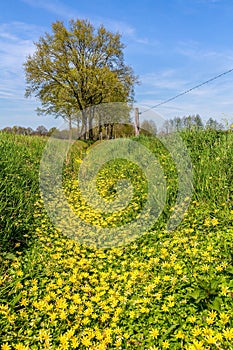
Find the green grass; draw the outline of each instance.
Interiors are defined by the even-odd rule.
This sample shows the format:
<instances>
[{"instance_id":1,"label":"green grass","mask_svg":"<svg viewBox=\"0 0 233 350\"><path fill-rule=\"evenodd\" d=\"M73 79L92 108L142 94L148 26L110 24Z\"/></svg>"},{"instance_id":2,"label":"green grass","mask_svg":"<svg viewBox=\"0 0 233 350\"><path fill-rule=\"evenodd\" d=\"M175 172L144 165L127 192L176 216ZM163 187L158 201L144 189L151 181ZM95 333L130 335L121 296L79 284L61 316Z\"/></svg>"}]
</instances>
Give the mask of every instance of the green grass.
<instances>
[{"instance_id":1,"label":"green grass","mask_svg":"<svg viewBox=\"0 0 233 350\"><path fill-rule=\"evenodd\" d=\"M0 193L1 197L0 202L0 231L1 243L0 250L10 250L14 249L15 244L20 244L22 247L27 245L27 239L23 236L27 233L30 237L33 232L34 222L33 215L36 198L39 194L38 178L40 158L47 139L36 137L29 137L0 133Z\"/></svg>"},{"instance_id":2,"label":"green grass","mask_svg":"<svg viewBox=\"0 0 233 350\"><path fill-rule=\"evenodd\" d=\"M232 191L233 169L232 157L233 137L232 132L224 132L212 130L207 131L201 131L194 133L183 133L183 137L187 144L193 164L195 173L195 196L196 200L206 203L210 208L219 207L223 203L232 203Z\"/></svg>"},{"instance_id":3,"label":"green grass","mask_svg":"<svg viewBox=\"0 0 233 350\"><path fill-rule=\"evenodd\" d=\"M0 140L0 208L0 227L1 249L6 250L10 250L14 249L15 244L20 244L22 247L27 245L27 239L23 236L26 234L31 235L33 231L34 223L33 215L36 198L39 194L39 186L38 182L39 166L41 155L46 142L46 138L34 137L29 137L0 133Z\"/></svg>"},{"instance_id":4,"label":"green grass","mask_svg":"<svg viewBox=\"0 0 233 350\"><path fill-rule=\"evenodd\" d=\"M40 160L46 140L42 138L0 134L1 221L0 334L0 345L3 350L44 349L129 349L152 350L175 349L197 350L208 349L231 350L233 341L233 226L232 185L233 163L233 133L211 131L181 132L192 161L194 174L194 190L190 205L183 220L174 232L166 231L166 222L172 214L177 190L177 179L175 165L171 157L160 142L152 138L142 136L137 140L155 153L162 165L167 182L168 190L164 211L151 230L130 243L119 247L104 249L85 246L68 238L53 226L44 209L43 201L40 197L38 180ZM116 213L102 215L98 210L91 210L82 198L78 189L77 173L87 148L76 144L67 158L63 183L68 200L78 214L92 224L111 227L128 222L137 215L144 206L147 183L141 169L125 161L119 160L106 164L98 175L97 186L101 195L110 201L116 200L116 178L131 179L135 189L132 199L123 215Z\"/></svg>"}]
</instances>

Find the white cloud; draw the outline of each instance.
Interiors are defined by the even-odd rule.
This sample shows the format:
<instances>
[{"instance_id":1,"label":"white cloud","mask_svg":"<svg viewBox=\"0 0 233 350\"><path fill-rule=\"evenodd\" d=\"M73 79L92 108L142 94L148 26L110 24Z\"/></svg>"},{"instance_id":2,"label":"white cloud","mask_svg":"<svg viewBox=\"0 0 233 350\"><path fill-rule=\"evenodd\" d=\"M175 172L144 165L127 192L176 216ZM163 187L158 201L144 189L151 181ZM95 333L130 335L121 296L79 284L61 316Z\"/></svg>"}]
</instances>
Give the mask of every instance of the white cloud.
<instances>
[{"instance_id":1,"label":"white cloud","mask_svg":"<svg viewBox=\"0 0 233 350\"><path fill-rule=\"evenodd\" d=\"M203 47L203 45L196 41L189 40L187 41L181 41L176 44L175 53L183 56L195 62L204 65L202 64L208 65L209 69L213 66L217 67L219 71L222 70L233 67L233 49L223 49L225 50L209 47Z\"/></svg>"},{"instance_id":2,"label":"white cloud","mask_svg":"<svg viewBox=\"0 0 233 350\"><path fill-rule=\"evenodd\" d=\"M6 23L0 24L0 77L1 75L0 84L0 99L16 99L20 100L24 99L24 91L25 87L24 80L24 74L22 66L25 60L27 55L33 53L34 49L33 40L35 38L34 35L39 33L37 32L42 30L34 25L31 26L27 24L20 22L14 22L10 23Z\"/></svg>"},{"instance_id":3,"label":"white cloud","mask_svg":"<svg viewBox=\"0 0 233 350\"><path fill-rule=\"evenodd\" d=\"M143 85L147 85L154 88L154 92L156 88L159 91L166 89L168 90L179 91L185 89L187 82L187 80L182 78L177 78L177 70L173 69L168 69L154 73L148 73L141 76L140 75L140 80L142 84ZM150 93L152 92L150 88Z\"/></svg>"},{"instance_id":4,"label":"white cloud","mask_svg":"<svg viewBox=\"0 0 233 350\"><path fill-rule=\"evenodd\" d=\"M45 10L56 15L66 19L73 19L77 18L84 19L88 18L96 26L100 26L98 25L104 24L105 27L114 32L118 32L122 35L129 38L135 42L140 44L149 45L153 44L149 40L149 39L144 37L142 38L137 35L135 27L123 21L117 20L110 18L103 17L97 16L87 16L83 13L79 13L71 7L65 5L61 2L57 0L20 0L32 7L40 8Z\"/></svg>"},{"instance_id":5,"label":"white cloud","mask_svg":"<svg viewBox=\"0 0 233 350\"><path fill-rule=\"evenodd\" d=\"M233 73L230 74L215 80L171 101L164 104L156 108L155 111L161 113L165 119L186 115L200 114L204 120L212 117L220 121L224 118L232 121L233 109ZM140 95L140 103L150 107L154 106L171 98L195 86L197 84L192 84L187 80L188 75L177 76L180 72L176 74L176 72L172 70L167 70L159 74L155 73L145 76L143 82L147 86L137 87L139 97Z\"/></svg>"},{"instance_id":6,"label":"white cloud","mask_svg":"<svg viewBox=\"0 0 233 350\"><path fill-rule=\"evenodd\" d=\"M39 8L43 9L49 12L67 19L75 17L77 15L76 11L74 11L67 6L56 0L52 1L36 0L20 0L32 7Z\"/></svg>"},{"instance_id":7,"label":"white cloud","mask_svg":"<svg viewBox=\"0 0 233 350\"><path fill-rule=\"evenodd\" d=\"M134 37L135 33L135 28L132 26L122 21L114 20L110 18L96 17L95 16L92 20L95 25L100 25L102 24L109 29L114 32L118 32L123 35L131 37Z\"/></svg>"},{"instance_id":8,"label":"white cloud","mask_svg":"<svg viewBox=\"0 0 233 350\"><path fill-rule=\"evenodd\" d=\"M67 19L76 18L84 19L90 17L78 12L72 8L63 4L63 3L57 0L20 0L32 7L40 8L45 10L49 12ZM94 25L100 25L104 23L107 27L109 27L114 31L118 31L123 34L130 35L134 35L134 28L126 23L121 21L118 21L113 19L96 16L92 17L91 19Z\"/></svg>"}]
</instances>

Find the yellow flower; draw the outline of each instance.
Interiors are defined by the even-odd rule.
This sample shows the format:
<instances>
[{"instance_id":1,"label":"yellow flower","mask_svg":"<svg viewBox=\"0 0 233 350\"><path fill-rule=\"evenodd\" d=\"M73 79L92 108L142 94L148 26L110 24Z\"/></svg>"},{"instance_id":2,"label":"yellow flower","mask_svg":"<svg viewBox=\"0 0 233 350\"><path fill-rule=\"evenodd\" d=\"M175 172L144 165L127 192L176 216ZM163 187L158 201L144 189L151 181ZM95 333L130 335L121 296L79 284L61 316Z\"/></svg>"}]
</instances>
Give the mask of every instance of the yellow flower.
<instances>
[{"instance_id":1,"label":"yellow flower","mask_svg":"<svg viewBox=\"0 0 233 350\"><path fill-rule=\"evenodd\" d=\"M17 282L16 284L16 288L20 289L20 288L24 287L23 286L21 282Z\"/></svg>"},{"instance_id":2,"label":"yellow flower","mask_svg":"<svg viewBox=\"0 0 233 350\"><path fill-rule=\"evenodd\" d=\"M162 306L162 310L165 312L167 312L169 309L167 305L163 304Z\"/></svg>"},{"instance_id":3,"label":"yellow flower","mask_svg":"<svg viewBox=\"0 0 233 350\"><path fill-rule=\"evenodd\" d=\"M77 337L74 337L70 339L71 341L72 346L73 348L77 348L79 344L79 341Z\"/></svg>"},{"instance_id":4,"label":"yellow flower","mask_svg":"<svg viewBox=\"0 0 233 350\"><path fill-rule=\"evenodd\" d=\"M114 345L117 347L121 347L122 341L121 339L117 339Z\"/></svg>"},{"instance_id":5,"label":"yellow flower","mask_svg":"<svg viewBox=\"0 0 233 350\"><path fill-rule=\"evenodd\" d=\"M100 319L101 319L102 322L105 322L108 318L109 320L110 315L106 313L102 315Z\"/></svg>"},{"instance_id":6,"label":"yellow flower","mask_svg":"<svg viewBox=\"0 0 233 350\"><path fill-rule=\"evenodd\" d=\"M217 218L214 217L211 221L212 225L214 226L218 225L219 222Z\"/></svg>"},{"instance_id":7,"label":"yellow flower","mask_svg":"<svg viewBox=\"0 0 233 350\"><path fill-rule=\"evenodd\" d=\"M74 314L77 308L77 306L75 305L71 305L69 309L69 313L72 314Z\"/></svg>"},{"instance_id":8,"label":"yellow flower","mask_svg":"<svg viewBox=\"0 0 233 350\"><path fill-rule=\"evenodd\" d=\"M28 350L28 347L25 346L19 343L20 344L16 344L15 347L16 350Z\"/></svg>"},{"instance_id":9,"label":"yellow flower","mask_svg":"<svg viewBox=\"0 0 233 350\"><path fill-rule=\"evenodd\" d=\"M75 304L81 304L82 302L82 301L79 294L74 294L72 297L73 300Z\"/></svg>"},{"instance_id":10,"label":"yellow flower","mask_svg":"<svg viewBox=\"0 0 233 350\"><path fill-rule=\"evenodd\" d=\"M106 343L104 342L99 344L94 348L97 350L105 350L107 347Z\"/></svg>"},{"instance_id":11,"label":"yellow flower","mask_svg":"<svg viewBox=\"0 0 233 350\"><path fill-rule=\"evenodd\" d=\"M145 307L141 307L140 312L143 313L149 313L150 311L150 309Z\"/></svg>"},{"instance_id":12,"label":"yellow flower","mask_svg":"<svg viewBox=\"0 0 233 350\"><path fill-rule=\"evenodd\" d=\"M184 339L185 337L185 336L181 330L179 330L175 336L177 339Z\"/></svg>"},{"instance_id":13,"label":"yellow flower","mask_svg":"<svg viewBox=\"0 0 233 350\"><path fill-rule=\"evenodd\" d=\"M193 328L192 332L194 336L195 337L196 337L202 333L201 329L197 326Z\"/></svg>"},{"instance_id":14,"label":"yellow flower","mask_svg":"<svg viewBox=\"0 0 233 350\"><path fill-rule=\"evenodd\" d=\"M222 288L221 293L221 294L225 296L229 293L229 288L228 287L223 285L222 287L221 285L221 290Z\"/></svg>"},{"instance_id":15,"label":"yellow flower","mask_svg":"<svg viewBox=\"0 0 233 350\"><path fill-rule=\"evenodd\" d=\"M67 304L65 298L60 298L62 299L58 299L56 302L56 307L60 309L64 309L67 308Z\"/></svg>"},{"instance_id":16,"label":"yellow flower","mask_svg":"<svg viewBox=\"0 0 233 350\"><path fill-rule=\"evenodd\" d=\"M91 346L91 342L90 338L86 336L87 337L83 337L81 340L81 342L84 346L88 347Z\"/></svg>"},{"instance_id":17,"label":"yellow flower","mask_svg":"<svg viewBox=\"0 0 233 350\"><path fill-rule=\"evenodd\" d=\"M224 269L223 268L221 265L218 265L216 268L217 271L220 272Z\"/></svg>"},{"instance_id":18,"label":"yellow flower","mask_svg":"<svg viewBox=\"0 0 233 350\"><path fill-rule=\"evenodd\" d=\"M28 302L29 301L25 298L23 298L20 303L22 306L27 306Z\"/></svg>"},{"instance_id":19,"label":"yellow flower","mask_svg":"<svg viewBox=\"0 0 233 350\"><path fill-rule=\"evenodd\" d=\"M91 320L87 317L85 317L82 322L84 325L85 325L89 324Z\"/></svg>"},{"instance_id":20,"label":"yellow flower","mask_svg":"<svg viewBox=\"0 0 233 350\"><path fill-rule=\"evenodd\" d=\"M48 341L50 337L50 336L45 329L40 329L39 332L39 340L42 342L44 340Z\"/></svg>"},{"instance_id":21,"label":"yellow flower","mask_svg":"<svg viewBox=\"0 0 233 350\"><path fill-rule=\"evenodd\" d=\"M223 334L226 339L229 340L233 339L233 328L227 328L227 329L223 331Z\"/></svg>"},{"instance_id":22,"label":"yellow flower","mask_svg":"<svg viewBox=\"0 0 233 350\"><path fill-rule=\"evenodd\" d=\"M67 343L69 339L67 335L68 334L62 334L64 335L60 335L59 339L61 343L62 344Z\"/></svg>"},{"instance_id":23,"label":"yellow flower","mask_svg":"<svg viewBox=\"0 0 233 350\"><path fill-rule=\"evenodd\" d=\"M204 272L209 270L209 266L206 264L204 264L201 268L203 272Z\"/></svg>"},{"instance_id":24,"label":"yellow flower","mask_svg":"<svg viewBox=\"0 0 233 350\"><path fill-rule=\"evenodd\" d=\"M159 332L157 328L155 328L151 330L150 333L150 334L152 338L157 338L157 337L159 334Z\"/></svg>"},{"instance_id":25,"label":"yellow flower","mask_svg":"<svg viewBox=\"0 0 233 350\"><path fill-rule=\"evenodd\" d=\"M170 276L169 275L165 275L163 278L164 281L169 281L170 280ZM179 271L180 273L180 270ZM177 272L178 274L178 271ZM182 272L181 271L181 273L182 273Z\"/></svg>"},{"instance_id":26,"label":"yellow flower","mask_svg":"<svg viewBox=\"0 0 233 350\"><path fill-rule=\"evenodd\" d=\"M214 323L214 319L211 317L207 317L206 320L207 324L211 325L212 324Z\"/></svg>"},{"instance_id":27,"label":"yellow flower","mask_svg":"<svg viewBox=\"0 0 233 350\"><path fill-rule=\"evenodd\" d=\"M217 312L215 311L209 311L208 314L209 312L209 317L213 318L214 320L216 318L217 314Z\"/></svg>"},{"instance_id":28,"label":"yellow flower","mask_svg":"<svg viewBox=\"0 0 233 350\"><path fill-rule=\"evenodd\" d=\"M162 294L163 293L159 292L155 294L156 299L159 300L161 299L162 295Z\"/></svg>"},{"instance_id":29,"label":"yellow flower","mask_svg":"<svg viewBox=\"0 0 233 350\"><path fill-rule=\"evenodd\" d=\"M8 314L7 319L11 324L14 323L14 322L17 317L13 314L14 315L9 315ZM24 315L23 315L21 310L20 309L21 314L20 315L22 316L27 316L27 313L25 312L24 311Z\"/></svg>"},{"instance_id":30,"label":"yellow flower","mask_svg":"<svg viewBox=\"0 0 233 350\"><path fill-rule=\"evenodd\" d=\"M95 336L97 340L102 340L103 338L103 336L100 330L98 330L95 332Z\"/></svg>"},{"instance_id":31,"label":"yellow flower","mask_svg":"<svg viewBox=\"0 0 233 350\"><path fill-rule=\"evenodd\" d=\"M214 332L212 328L204 327L202 330L203 335L208 336L213 336Z\"/></svg>"},{"instance_id":32,"label":"yellow flower","mask_svg":"<svg viewBox=\"0 0 233 350\"><path fill-rule=\"evenodd\" d=\"M146 293L150 293L153 289L155 286L156 285L151 284L145 287L145 291Z\"/></svg>"},{"instance_id":33,"label":"yellow flower","mask_svg":"<svg viewBox=\"0 0 233 350\"><path fill-rule=\"evenodd\" d=\"M1 350L9 350L12 348L7 344L9 343L6 343L1 346Z\"/></svg>"},{"instance_id":34,"label":"yellow flower","mask_svg":"<svg viewBox=\"0 0 233 350\"><path fill-rule=\"evenodd\" d=\"M92 308L87 308L83 313L84 316L90 316L94 311L94 309Z\"/></svg>"},{"instance_id":35,"label":"yellow flower","mask_svg":"<svg viewBox=\"0 0 233 350\"><path fill-rule=\"evenodd\" d=\"M207 336L205 339L208 344L215 344L216 342L216 338L213 336Z\"/></svg>"},{"instance_id":36,"label":"yellow flower","mask_svg":"<svg viewBox=\"0 0 233 350\"><path fill-rule=\"evenodd\" d=\"M170 301L174 301L175 300L175 296L174 295L170 295L166 298Z\"/></svg>"},{"instance_id":37,"label":"yellow flower","mask_svg":"<svg viewBox=\"0 0 233 350\"><path fill-rule=\"evenodd\" d=\"M196 341L196 339L193 343L193 347L190 349L197 350L205 350L205 346L204 348L203 343L202 341Z\"/></svg>"},{"instance_id":38,"label":"yellow flower","mask_svg":"<svg viewBox=\"0 0 233 350\"><path fill-rule=\"evenodd\" d=\"M16 273L16 275L20 277L23 276L23 271L22 270L18 270Z\"/></svg>"},{"instance_id":39,"label":"yellow flower","mask_svg":"<svg viewBox=\"0 0 233 350\"><path fill-rule=\"evenodd\" d=\"M220 321L225 324L229 321L230 316L225 313L220 313Z\"/></svg>"},{"instance_id":40,"label":"yellow flower","mask_svg":"<svg viewBox=\"0 0 233 350\"><path fill-rule=\"evenodd\" d=\"M129 314L130 319L131 318L135 318L136 314L136 312L134 311L130 311Z\"/></svg>"},{"instance_id":41,"label":"yellow flower","mask_svg":"<svg viewBox=\"0 0 233 350\"><path fill-rule=\"evenodd\" d=\"M205 226L209 227L210 225L210 220L209 219L205 219L204 224Z\"/></svg>"},{"instance_id":42,"label":"yellow flower","mask_svg":"<svg viewBox=\"0 0 233 350\"><path fill-rule=\"evenodd\" d=\"M163 341L162 343L162 347L166 349L168 349L170 344L169 343L168 341Z\"/></svg>"},{"instance_id":43,"label":"yellow flower","mask_svg":"<svg viewBox=\"0 0 233 350\"><path fill-rule=\"evenodd\" d=\"M169 301L168 306L169 308L170 306L170 308L174 306L176 304L172 301Z\"/></svg>"},{"instance_id":44,"label":"yellow flower","mask_svg":"<svg viewBox=\"0 0 233 350\"><path fill-rule=\"evenodd\" d=\"M61 320L65 320L67 317L67 313L63 310L61 310L59 314L59 316Z\"/></svg>"},{"instance_id":45,"label":"yellow flower","mask_svg":"<svg viewBox=\"0 0 233 350\"><path fill-rule=\"evenodd\" d=\"M216 341L221 341L223 337L221 333L217 333L215 336Z\"/></svg>"},{"instance_id":46,"label":"yellow flower","mask_svg":"<svg viewBox=\"0 0 233 350\"><path fill-rule=\"evenodd\" d=\"M49 314L51 322L52 322L56 319L57 315L55 312L53 312Z\"/></svg>"}]
</instances>

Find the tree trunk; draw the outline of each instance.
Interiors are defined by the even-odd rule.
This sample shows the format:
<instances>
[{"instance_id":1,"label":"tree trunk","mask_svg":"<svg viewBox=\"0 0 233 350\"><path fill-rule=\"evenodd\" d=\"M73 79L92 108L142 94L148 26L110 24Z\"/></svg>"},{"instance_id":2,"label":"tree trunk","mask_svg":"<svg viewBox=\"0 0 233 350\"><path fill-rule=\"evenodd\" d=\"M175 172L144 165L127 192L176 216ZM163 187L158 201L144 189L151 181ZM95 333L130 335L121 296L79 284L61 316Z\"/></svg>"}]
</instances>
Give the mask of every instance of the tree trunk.
<instances>
[{"instance_id":1,"label":"tree trunk","mask_svg":"<svg viewBox=\"0 0 233 350\"><path fill-rule=\"evenodd\" d=\"M100 115L99 114L98 125L99 123L98 128L99 140L102 140L103 135L102 132L102 116Z\"/></svg>"},{"instance_id":2,"label":"tree trunk","mask_svg":"<svg viewBox=\"0 0 233 350\"><path fill-rule=\"evenodd\" d=\"M113 132L114 124L112 123L108 126L110 126L110 130L109 137L111 140L113 137Z\"/></svg>"},{"instance_id":3,"label":"tree trunk","mask_svg":"<svg viewBox=\"0 0 233 350\"><path fill-rule=\"evenodd\" d=\"M82 111L82 126L81 135L83 136L83 140L86 140L87 138L87 116L85 111Z\"/></svg>"},{"instance_id":4,"label":"tree trunk","mask_svg":"<svg viewBox=\"0 0 233 350\"><path fill-rule=\"evenodd\" d=\"M92 110L92 108L89 112L88 121L88 136L90 140L93 140L93 122L94 114Z\"/></svg>"}]
</instances>

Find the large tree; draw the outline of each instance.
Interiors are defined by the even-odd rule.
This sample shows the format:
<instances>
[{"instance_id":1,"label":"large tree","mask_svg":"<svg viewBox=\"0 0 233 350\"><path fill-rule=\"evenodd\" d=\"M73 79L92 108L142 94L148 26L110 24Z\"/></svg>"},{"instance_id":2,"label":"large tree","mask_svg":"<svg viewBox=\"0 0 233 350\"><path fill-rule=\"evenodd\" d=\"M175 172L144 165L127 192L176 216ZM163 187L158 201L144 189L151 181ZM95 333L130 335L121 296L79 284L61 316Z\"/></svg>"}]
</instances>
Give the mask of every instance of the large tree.
<instances>
[{"instance_id":1,"label":"large tree","mask_svg":"<svg viewBox=\"0 0 233 350\"><path fill-rule=\"evenodd\" d=\"M58 21L52 24L52 34L47 33L35 43L36 48L34 54L28 56L24 65L26 77L26 96L35 95L41 102L40 113L60 115L69 119L73 113L80 112L83 132L85 135L87 129L92 129L93 118L92 114L87 115L86 111L88 107L102 103L115 102L123 102L128 103L133 101L134 90L134 86L137 80L131 68L124 63L123 46L119 33L113 33L106 30L103 25L96 29L88 20L71 20L67 29L62 22Z\"/></svg>"}]
</instances>

